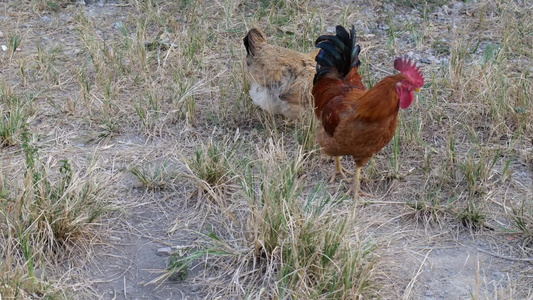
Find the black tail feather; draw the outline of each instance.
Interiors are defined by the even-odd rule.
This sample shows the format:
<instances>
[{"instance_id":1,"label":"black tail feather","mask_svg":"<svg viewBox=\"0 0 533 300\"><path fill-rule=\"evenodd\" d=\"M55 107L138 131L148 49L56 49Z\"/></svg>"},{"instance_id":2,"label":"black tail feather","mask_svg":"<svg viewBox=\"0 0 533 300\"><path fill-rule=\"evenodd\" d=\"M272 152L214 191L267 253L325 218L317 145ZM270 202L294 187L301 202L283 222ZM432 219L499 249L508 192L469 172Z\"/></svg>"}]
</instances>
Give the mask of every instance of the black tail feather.
<instances>
[{"instance_id":1,"label":"black tail feather","mask_svg":"<svg viewBox=\"0 0 533 300\"><path fill-rule=\"evenodd\" d=\"M360 46L356 44L356 37L354 25L352 27L349 34L344 27L340 25L336 27L336 35L323 35L318 38L315 43L316 47L321 49L315 59L317 63L317 72L315 75L314 84L318 78L335 70L341 78L349 73L351 69L360 65L360 61L358 57L360 50Z\"/></svg>"}]
</instances>

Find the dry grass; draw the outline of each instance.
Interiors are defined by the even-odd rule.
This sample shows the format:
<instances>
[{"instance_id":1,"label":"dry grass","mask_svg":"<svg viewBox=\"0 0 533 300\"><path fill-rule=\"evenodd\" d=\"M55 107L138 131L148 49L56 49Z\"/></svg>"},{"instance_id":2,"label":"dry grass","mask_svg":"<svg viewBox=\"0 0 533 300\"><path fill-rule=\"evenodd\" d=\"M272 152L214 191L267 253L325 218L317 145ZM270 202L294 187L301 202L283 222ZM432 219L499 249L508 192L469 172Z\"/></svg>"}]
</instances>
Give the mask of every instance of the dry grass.
<instances>
[{"instance_id":1,"label":"dry grass","mask_svg":"<svg viewBox=\"0 0 533 300\"><path fill-rule=\"evenodd\" d=\"M456 297L517 299L533 296L530 259L533 254L533 156L532 11L527 1L502 2L487 0L463 4L457 10L441 1L392 1L331 4L317 1L226 1L211 3L200 1L131 1L112 5L79 7L68 1L31 0L2 3L0 44L8 47L0 53L0 296L7 298L73 298L80 289L85 297L106 297L109 286L99 286L74 270L96 266L107 279L112 272L99 265L98 249L122 248L106 238L123 229L122 242L133 243L133 236L149 237L151 245L180 245L163 273L135 283L141 293L184 290L197 285L203 298L289 299L422 298L427 287L438 293L451 286L431 286L446 274L438 271L440 259L464 259L455 270L465 286L471 279L470 291L457 290ZM396 137L365 167L362 188L378 197L365 200L353 219L348 218L349 204L345 183L325 184L334 165L319 155L314 133L317 123L311 114L298 123L265 114L250 103L241 38L252 25L261 27L272 43L310 53L315 38L337 24L355 24L361 46L362 74L369 87L392 71L391 61L399 54L433 58L432 63L421 65L427 82L411 109L402 111ZM163 285L170 278L178 278L178 285ZM495 273L504 274L504 279L493 279ZM106 213L112 206L120 212ZM342 164L353 168L349 159Z\"/></svg>"}]
</instances>

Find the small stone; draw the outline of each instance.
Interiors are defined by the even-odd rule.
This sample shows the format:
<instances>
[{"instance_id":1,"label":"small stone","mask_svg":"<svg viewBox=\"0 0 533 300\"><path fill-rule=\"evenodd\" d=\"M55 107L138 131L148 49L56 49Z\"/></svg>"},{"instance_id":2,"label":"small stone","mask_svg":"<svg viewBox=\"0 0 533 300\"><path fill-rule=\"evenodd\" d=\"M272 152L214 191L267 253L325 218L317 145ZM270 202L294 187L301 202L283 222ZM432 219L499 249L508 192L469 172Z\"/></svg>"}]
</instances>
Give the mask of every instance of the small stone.
<instances>
[{"instance_id":1,"label":"small stone","mask_svg":"<svg viewBox=\"0 0 533 300\"><path fill-rule=\"evenodd\" d=\"M65 23L70 23L74 21L74 18L67 14L61 14L59 17L60 20Z\"/></svg>"},{"instance_id":2,"label":"small stone","mask_svg":"<svg viewBox=\"0 0 533 300\"><path fill-rule=\"evenodd\" d=\"M496 272L492 272L494 273L492 274L494 278L503 278L504 276L505 275L501 272L495 271Z\"/></svg>"},{"instance_id":3,"label":"small stone","mask_svg":"<svg viewBox=\"0 0 533 300\"><path fill-rule=\"evenodd\" d=\"M79 147L83 147L84 145L84 143L78 143L77 146Z\"/></svg>"},{"instance_id":4,"label":"small stone","mask_svg":"<svg viewBox=\"0 0 533 300\"><path fill-rule=\"evenodd\" d=\"M51 43L49 42L51 42L49 37L45 36L45 34L43 33L41 34L41 38L40 40L42 45L47 45Z\"/></svg>"},{"instance_id":5,"label":"small stone","mask_svg":"<svg viewBox=\"0 0 533 300\"><path fill-rule=\"evenodd\" d=\"M3 32L1 30L0 32L0 38L3 38L4 36Z\"/></svg>"},{"instance_id":6,"label":"small stone","mask_svg":"<svg viewBox=\"0 0 533 300\"><path fill-rule=\"evenodd\" d=\"M42 21L46 23L48 23L52 21L53 20L49 17L45 15L46 16L42 16L41 18L41 22Z\"/></svg>"},{"instance_id":7,"label":"small stone","mask_svg":"<svg viewBox=\"0 0 533 300\"><path fill-rule=\"evenodd\" d=\"M335 33L336 31L335 27L328 27L326 31L326 33Z\"/></svg>"},{"instance_id":8,"label":"small stone","mask_svg":"<svg viewBox=\"0 0 533 300\"><path fill-rule=\"evenodd\" d=\"M421 63L426 64L430 64L432 63L431 60L430 60L426 58L423 58L418 61Z\"/></svg>"},{"instance_id":9,"label":"small stone","mask_svg":"<svg viewBox=\"0 0 533 300\"><path fill-rule=\"evenodd\" d=\"M43 273L42 269L38 268L35 268L34 271L34 277L37 278L42 278L44 274Z\"/></svg>"},{"instance_id":10,"label":"small stone","mask_svg":"<svg viewBox=\"0 0 533 300\"><path fill-rule=\"evenodd\" d=\"M123 23L121 22L116 22L112 24L112 28L116 29L120 29L120 28L124 27Z\"/></svg>"},{"instance_id":11,"label":"small stone","mask_svg":"<svg viewBox=\"0 0 533 300\"><path fill-rule=\"evenodd\" d=\"M166 255L170 255L172 251L172 248L170 247L162 247L164 248L159 248L157 251L157 255L162 256Z\"/></svg>"},{"instance_id":12,"label":"small stone","mask_svg":"<svg viewBox=\"0 0 533 300\"><path fill-rule=\"evenodd\" d=\"M191 291L195 293L200 291L200 287L196 285L195 286L191 286L190 289Z\"/></svg>"}]
</instances>

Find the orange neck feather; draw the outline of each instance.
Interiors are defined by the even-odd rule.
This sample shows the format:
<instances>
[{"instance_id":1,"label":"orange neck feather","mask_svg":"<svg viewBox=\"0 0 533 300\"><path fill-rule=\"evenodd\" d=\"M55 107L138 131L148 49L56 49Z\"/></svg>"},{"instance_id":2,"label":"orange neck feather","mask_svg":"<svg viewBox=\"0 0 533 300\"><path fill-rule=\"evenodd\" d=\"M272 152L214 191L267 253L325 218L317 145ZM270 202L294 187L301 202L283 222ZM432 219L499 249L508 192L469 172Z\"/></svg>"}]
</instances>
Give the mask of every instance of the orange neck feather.
<instances>
[{"instance_id":1,"label":"orange neck feather","mask_svg":"<svg viewBox=\"0 0 533 300\"><path fill-rule=\"evenodd\" d=\"M406 79L405 75L400 73L395 75L389 76L383 79L371 89L366 92L365 95L360 98L357 113L358 117L369 120L375 120L384 118L393 115L397 115L399 108L399 97L396 89L396 85L398 82Z\"/></svg>"}]
</instances>

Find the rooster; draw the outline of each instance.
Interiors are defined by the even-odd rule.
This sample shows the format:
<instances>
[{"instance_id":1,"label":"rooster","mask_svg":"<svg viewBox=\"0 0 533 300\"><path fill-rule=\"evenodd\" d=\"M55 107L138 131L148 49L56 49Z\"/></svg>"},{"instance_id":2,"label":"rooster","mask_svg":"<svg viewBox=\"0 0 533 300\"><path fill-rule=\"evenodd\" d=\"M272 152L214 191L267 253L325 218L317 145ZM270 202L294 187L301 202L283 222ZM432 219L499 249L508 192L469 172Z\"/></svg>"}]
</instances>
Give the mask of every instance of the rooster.
<instances>
[{"instance_id":1,"label":"rooster","mask_svg":"<svg viewBox=\"0 0 533 300\"><path fill-rule=\"evenodd\" d=\"M351 190L354 194L354 201L358 200L360 189L360 175L362 167L393 138L396 130L399 109L406 109L411 105L414 99L414 91L419 92L424 83L423 75L415 63L409 59L397 58L394 62L394 68L401 73L386 77L369 90L365 88L358 70L360 63L358 56L361 48L356 43L355 29L353 25L350 34L343 26L336 26L336 35L322 35L316 41L316 46L320 51L316 58L317 65L313 85L312 93L315 103L315 114L321 121L322 126L317 133L317 139L325 154L336 157L336 170L333 176L340 172L343 176L343 170L340 164L340 156L349 155L353 157L356 165L355 177Z\"/></svg>"},{"instance_id":2,"label":"rooster","mask_svg":"<svg viewBox=\"0 0 533 300\"><path fill-rule=\"evenodd\" d=\"M250 96L254 104L273 114L281 114L287 118L292 119L301 117L312 104L311 88L316 65L314 58L317 53L308 54L273 45L267 43L265 35L260 29L252 28L244 38L243 40L247 53L246 61L247 67L251 80Z\"/></svg>"}]
</instances>

